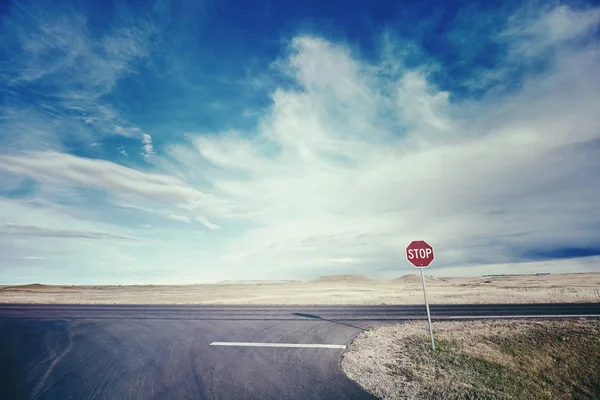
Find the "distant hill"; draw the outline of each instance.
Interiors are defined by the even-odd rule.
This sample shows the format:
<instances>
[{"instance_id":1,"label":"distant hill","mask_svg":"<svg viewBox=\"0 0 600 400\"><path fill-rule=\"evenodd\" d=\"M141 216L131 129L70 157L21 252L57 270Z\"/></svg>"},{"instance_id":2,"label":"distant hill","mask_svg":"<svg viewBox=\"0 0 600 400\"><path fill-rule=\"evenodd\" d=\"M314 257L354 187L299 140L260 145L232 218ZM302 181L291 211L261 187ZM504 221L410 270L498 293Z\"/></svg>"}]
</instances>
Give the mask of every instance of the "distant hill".
<instances>
[{"instance_id":1,"label":"distant hill","mask_svg":"<svg viewBox=\"0 0 600 400\"><path fill-rule=\"evenodd\" d=\"M408 274L398 278L391 279L390 282L403 283L421 283L421 278L419 275L415 274ZM427 283L441 282L446 280L435 277L427 276L426 275L425 279Z\"/></svg>"},{"instance_id":2,"label":"distant hill","mask_svg":"<svg viewBox=\"0 0 600 400\"><path fill-rule=\"evenodd\" d=\"M406 274L406 275L396 278L389 280L392 282L415 283L420 283L421 279L419 275L415 274Z\"/></svg>"},{"instance_id":3,"label":"distant hill","mask_svg":"<svg viewBox=\"0 0 600 400\"><path fill-rule=\"evenodd\" d=\"M341 275L330 275L322 276L311 281L311 283L355 283L375 281L373 279L368 277L364 275L356 274L345 274Z\"/></svg>"},{"instance_id":4,"label":"distant hill","mask_svg":"<svg viewBox=\"0 0 600 400\"><path fill-rule=\"evenodd\" d=\"M40 283L35 283L33 284L28 284L20 285L8 286L1 288L6 291L17 290L40 289L47 287L47 285L39 284Z\"/></svg>"},{"instance_id":5,"label":"distant hill","mask_svg":"<svg viewBox=\"0 0 600 400\"><path fill-rule=\"evenodd\" d=\"M219 281L216 283L222 285L226 284L228 285L235 284L272 284L293 283L297 283L301 281L297 280L238 280L222 280L224 281Z\"/></svg>"}]
</instances>

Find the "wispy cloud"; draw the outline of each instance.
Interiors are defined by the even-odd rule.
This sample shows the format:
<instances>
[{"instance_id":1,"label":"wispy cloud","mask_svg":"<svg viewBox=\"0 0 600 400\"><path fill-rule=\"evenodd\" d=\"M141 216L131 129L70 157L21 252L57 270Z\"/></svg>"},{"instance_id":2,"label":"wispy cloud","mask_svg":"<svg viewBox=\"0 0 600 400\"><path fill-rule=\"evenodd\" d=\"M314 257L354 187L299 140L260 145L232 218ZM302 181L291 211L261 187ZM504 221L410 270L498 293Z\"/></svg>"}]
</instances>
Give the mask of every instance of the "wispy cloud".
<instances>
[{"instance_id":1,"label":"wispy cloud","mask_svg":"<svg viewBox=\"0 0 600 400\"><path fill-rule=\"evenodd\" d=\"M49 10L42 2L32 2L26 6L14 7L9 15L3 17L5 22L0 33L2 50L12 62L0 63L0 73L6 85L6 95L12 100L3 105L0 129L14 139L3 144L16 149L61 149L65 139L91 143L99 136L130 135L131 129L122 129L125 122L113 106L101 98L112 91L118 80L132 73L131 63L149 55L149 39L155 30L151 24L125 20L122 26L108 31L99 38L90 33L87 17L71 8L58 7Z\"/></svg>"},{"instance_id":2,"label":"wispy cloud","mask_svg":"<svg viewBox=\"0 0 600 400\"><path fill-rule=\"evenodd\" d=\"M167 217L170 219L181 222L188 223L188 225L191 221L189 217L180 215L171 214Z\"/></svg>"},{"instance_id":3,"label":"wispy cloud","mask_svg":"<svg viewBox=\"0 0 600 400\"><path fill-rule=\"evenodd\" d=\"M217 230L221 229L219 225L212 223L202 216L197 216L196 215L195 220L201 223L202 225L211 230Z\"/></svg>"},{"instance_id":4,"label":"wispy cloud","mask_svg":"<svg viewBox=\"0 0 600 400\"><path fill-rule=\"evenodd\" d=\"M148 37L154 32L150 25L132 24L111 31L100 39L90 36L85 16L73 11L63 9L58 12L51 12L47 9L29 8L24 12L15 11L12 16L12 31L6 32L7 39L12 39L21 51L16 53L19 58L12 64L4 64L7 68L22 67L7 70L5 75L12 75L11 85L27 82L33 82L58 77L63 80L64 88L56 88L64 99L93 101L103 94L111 90L121 75L129 72L128 65L131 60L148 55Z\"/></svg>"},{"instance_id":5,"label":"wispy cloud","mask_svg":"<svg viewBox=\"0 0 600 400\"><path fill-rule=\"evenodd\" d=\"M588 9L573 9L565 5L554 6L549 4L544 6L545 10L541 13L539 9L533 11L525 8L510 18L507 29L503 31L501 37L511 42L511 49L519 56L535 56L539 55L550 47L564 45L573 40L578 41L589 39L598 28L600 21L600 10L596 8Z\"/></svg>"},{"instance_id":6,"label":"wispy cloud","mask_svg":"<svg viewBox=\"0 0 600 400\"><path fill-rule=\"evenodd\" d=\"M72 238L89 239L104 240L139 241L138 238L113 234L109 233L77 231L61 229L52 229L26 225L9 224L0 225L0 235L30 236L34 236L52 238Z\"/></svg>"},{"instance_id":7,"label":"wispy cloud","mask_svg":"<svg viewBox=\"0 0 600 400\"><path fill-rule=\"evenodd\" d=\"M209 194L204 193L171 176L148 173L143 172L103 160L97 160L79 157L63 153L49 152L38 152L19 155L0 155L0 170L22 176L26 176L39 182L51 185L63 183L79 187L95 188L104 191L119 200L132 202L141 201L153 203L161 203L167 207L182 208L192 213L199 211L214 213L226 210L230 207L227 202Z\"/></svg>"}]
</instances>

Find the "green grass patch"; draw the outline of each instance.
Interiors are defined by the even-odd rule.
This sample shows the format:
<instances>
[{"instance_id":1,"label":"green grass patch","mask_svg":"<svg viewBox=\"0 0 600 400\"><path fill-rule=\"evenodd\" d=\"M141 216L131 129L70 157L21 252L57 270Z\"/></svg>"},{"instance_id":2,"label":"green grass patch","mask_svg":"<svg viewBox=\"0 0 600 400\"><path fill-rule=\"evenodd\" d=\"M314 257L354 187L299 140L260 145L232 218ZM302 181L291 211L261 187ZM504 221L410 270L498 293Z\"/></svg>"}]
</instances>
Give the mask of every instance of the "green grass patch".
<instances>
[{"instance_id":1,"label":"green grass patch","mask_svg":"<svg viewBox=\"0 0 600 400\"><path fill-rule=\"evenodd\" d=\"M579 399L600 400L600 319L547 319L452 321L434 321L433 325L437 347L436 352L431 349L426 322L418 321L378 327L358 335L342 358L342 367L348 376L377 397L389 400L453 400L457 399L506 400L554 400Z\"/></svg>"},{"instance_id":2,"label":"green grass patch","mask_svg":"<svg viewBox=\"0 0 600 400\"><path fill-rule=\"evenodd\" d=\"M451 377L452 386L444 388L433 385L422 392L430 392L435 397L447 399L522 399L532 400L553 399L600 399L600 337L597 323L579 322L550 322L536 323L520 329L516 333L507 335L495 335L492 328L488 334L477 335L477 350L473 349L473 338L469 338L469 331L464 331L461 336L455 332L439 335L436 352L428 350L438 374ZM418 374L411 374L413 379L420 379Z\"/></svg>"}]
</instances>

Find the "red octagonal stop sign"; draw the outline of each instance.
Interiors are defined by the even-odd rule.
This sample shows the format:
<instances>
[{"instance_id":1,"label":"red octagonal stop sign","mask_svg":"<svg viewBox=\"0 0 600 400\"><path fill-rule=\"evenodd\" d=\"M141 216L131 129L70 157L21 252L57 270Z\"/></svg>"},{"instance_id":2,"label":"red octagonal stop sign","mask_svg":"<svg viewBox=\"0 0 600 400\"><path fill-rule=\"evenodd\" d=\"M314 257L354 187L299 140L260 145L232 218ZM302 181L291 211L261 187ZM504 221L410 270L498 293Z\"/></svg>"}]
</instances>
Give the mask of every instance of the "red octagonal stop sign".
<instances>
[{"instance_id":1,"label":"red octagonal stop sign","mask_svg":"<svg viewBox=\"0 0 600 400\"><path fill-rule=\"evenodd\" d=\"M434 252L433 247L423 240L413 241L407 246L406 251L406 256L408 261L418 268L424 268L429 266L434 259Z\"/></svg>"}]
</instances>

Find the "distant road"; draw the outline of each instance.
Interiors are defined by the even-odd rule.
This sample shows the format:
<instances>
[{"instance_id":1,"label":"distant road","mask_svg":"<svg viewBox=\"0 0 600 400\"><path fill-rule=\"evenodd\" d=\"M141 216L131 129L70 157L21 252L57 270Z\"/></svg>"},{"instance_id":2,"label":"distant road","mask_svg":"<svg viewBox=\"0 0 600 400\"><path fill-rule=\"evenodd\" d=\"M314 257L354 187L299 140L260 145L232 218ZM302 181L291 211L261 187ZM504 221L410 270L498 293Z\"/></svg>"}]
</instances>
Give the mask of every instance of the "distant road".
<instances>
[{"instance_id":1,"label":"distant road","mask_svg":"<svg viewBox=\"0 0 600 400\"><path fill-rule=\"evenodd\" d=\"M0 399L325 399L368 399L372 398L343 374L339 365L343 349L357 333L372 326L425 317L423 306L193 306L171 305L166 306L104 305L32 305L0 304ZM432 319L571 316L600 316L600 302L579 304L431 305Z\"/></svg>"}]
</instances>

